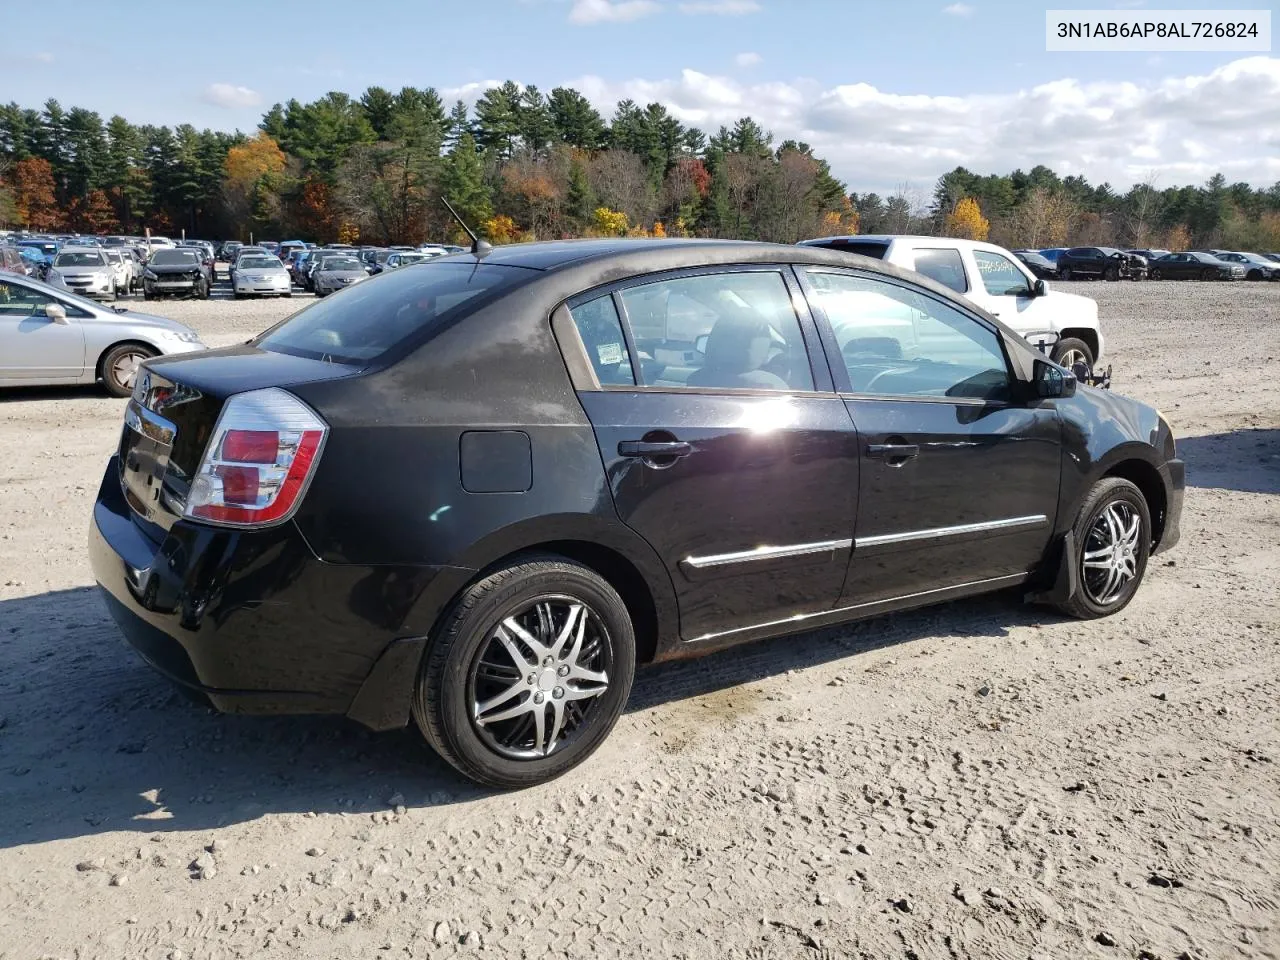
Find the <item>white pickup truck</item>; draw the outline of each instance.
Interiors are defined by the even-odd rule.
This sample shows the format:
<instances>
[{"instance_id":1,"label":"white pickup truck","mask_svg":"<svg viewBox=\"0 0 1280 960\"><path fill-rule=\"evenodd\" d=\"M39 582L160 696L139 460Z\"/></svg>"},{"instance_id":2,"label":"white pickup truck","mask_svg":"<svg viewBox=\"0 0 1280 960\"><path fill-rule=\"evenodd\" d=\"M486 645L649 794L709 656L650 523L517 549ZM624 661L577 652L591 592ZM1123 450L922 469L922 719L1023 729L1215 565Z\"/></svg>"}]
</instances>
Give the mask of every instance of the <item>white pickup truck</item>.
<instances>
[{"instance_id":1,"label":"white pickup truck","mask_svg":"<svg viewBox=\"0 0 1280 960\"><path fill-rule=\"evenodd\" d=\"M1059 364L1074 370L1081 379L1092 378L1105 349L1100 326L1096 301L1086 297L1050 290L1044 280L1039 280L1008 250L989 243L949 238L891 235L857 235L816 238L801 243L876 258L920 273L953 290L996 317L1046 353Z\"/></svg>"}]
</instances>

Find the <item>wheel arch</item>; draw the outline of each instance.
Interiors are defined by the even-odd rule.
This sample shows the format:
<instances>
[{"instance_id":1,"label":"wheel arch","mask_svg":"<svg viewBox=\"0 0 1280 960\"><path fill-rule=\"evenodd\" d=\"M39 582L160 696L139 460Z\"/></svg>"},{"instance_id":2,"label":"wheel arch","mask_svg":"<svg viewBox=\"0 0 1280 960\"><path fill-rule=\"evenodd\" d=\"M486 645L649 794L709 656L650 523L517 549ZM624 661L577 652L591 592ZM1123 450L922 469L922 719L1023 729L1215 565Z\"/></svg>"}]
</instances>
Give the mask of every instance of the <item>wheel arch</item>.
<instances>
[{"instance_id":1,"label":"wheel arch","mask_svg":"<svg viewBox=\"0 0 1280 960\"><path fill-rule=\"evenodd\" d=\"M1069 327L1062 329L1059 333L1061 339L1072 338L1081 340L1088 346L1096 362L1098 360L1100 347L1098 331L1087 327Z\"/></svg>"},{"instance_id":2,"label":"wheel arch","mask_svg":"<svg viewBox=\"0 0 1280 960\"><path fill-rule=\"evenodd\" d=\"M128 345L142 347L149 351L153 356L160 356L163 351L155 344L136 337L127 338L111 342L100 350L94 364L94 377L95 381L103 379L105 359L109 353L119 347Z\"/></svg>"},{"instance_id":3,"label":"wheel arch","mask_svg":"<svg viewBox=\"0 0 1280 960\"><path fill-rule=\"evenodd\" d=\"M1159 544L1163 536L1167 517L1168 495L1158 469L1147 460L1139 458L1127 458L1108 467L1101 477L1116 477L1127 480L1135 485L1142 494L1147 503L1152 523L1152 544L1153 548Z\"/></svg>"}]
</instances>

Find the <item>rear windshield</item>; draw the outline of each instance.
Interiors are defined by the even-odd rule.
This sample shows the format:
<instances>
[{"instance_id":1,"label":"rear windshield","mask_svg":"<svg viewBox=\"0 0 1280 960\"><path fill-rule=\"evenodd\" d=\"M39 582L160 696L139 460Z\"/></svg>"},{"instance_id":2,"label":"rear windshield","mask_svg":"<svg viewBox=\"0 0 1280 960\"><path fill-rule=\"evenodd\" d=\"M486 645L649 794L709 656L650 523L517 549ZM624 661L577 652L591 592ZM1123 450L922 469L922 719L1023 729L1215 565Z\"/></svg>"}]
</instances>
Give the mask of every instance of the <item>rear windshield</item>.
<instances>
[{"instance_id":1,"label":"rear windshield","mask_svg":"<svg viewBox=\"0 0 1280 960\"><path fill-rule=\"evenodd\" d=\"M76 267L99 266L105 265L102 254L95 252L64 252L57 255L54 263L54 267Z\"/></svg>"},{"instance_id":2,"label":"rear windshield","mask_svg":"<svg viewBox=\"0 0 1280 960\"><path fill-rule=\"evenodd\" d=\"M164 249L156 252L152 259L151 263L158 266L195 264L198 255L193 251L188 249Z\"/></svg>"},{"instance_id":3,"label":"rear windshield","mask_svg":"<svg viewBox=\"0 0 1280 960\"><path fill-rule=\"evenodd\" d=\"M495 265L442 262L420 270L393 271L346 289L341 296L321 300L266 333L255 342L262 347L302 357L361 365L375 360L416 335L443 324L496 295L529 280L537 274L524 268Z\"/></svg>"}]
</instances>

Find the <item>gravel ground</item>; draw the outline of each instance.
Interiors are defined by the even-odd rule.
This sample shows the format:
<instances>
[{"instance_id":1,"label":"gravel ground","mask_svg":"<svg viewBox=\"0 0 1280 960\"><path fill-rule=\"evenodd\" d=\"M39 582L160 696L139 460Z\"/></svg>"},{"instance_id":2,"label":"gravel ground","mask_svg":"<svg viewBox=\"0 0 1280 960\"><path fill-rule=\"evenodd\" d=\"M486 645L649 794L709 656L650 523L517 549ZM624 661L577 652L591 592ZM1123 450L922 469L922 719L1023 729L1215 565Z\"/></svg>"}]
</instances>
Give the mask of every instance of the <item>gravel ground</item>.
<instances>
[{"instance_id":1,"label":"gravel ground","mask_svg":"<svg viewBox=\"0 0 1280 960\"><path fill-rule=\"evenodd\" d=\"M375 736L341 720L222 718L189 704L124 648L92 587L83 541L93 495L118 435L122 404L89 390L10 390L0 401L0 958L493 956L819 958L1280 958L1280 390L1280 284L1063 284L1100 300L1117 389L1158 405L1174 425L1190 477L1180 547L1156 560L1138 597L1120 616L1085 625L997 596L785 639L642 672L621 724L595 758L558 782L517 794L487 794L465 785L409 732ZM147 304L196 327L212 346L237 342L297 308L295 301Z\"/></svg>"}]
</instances>

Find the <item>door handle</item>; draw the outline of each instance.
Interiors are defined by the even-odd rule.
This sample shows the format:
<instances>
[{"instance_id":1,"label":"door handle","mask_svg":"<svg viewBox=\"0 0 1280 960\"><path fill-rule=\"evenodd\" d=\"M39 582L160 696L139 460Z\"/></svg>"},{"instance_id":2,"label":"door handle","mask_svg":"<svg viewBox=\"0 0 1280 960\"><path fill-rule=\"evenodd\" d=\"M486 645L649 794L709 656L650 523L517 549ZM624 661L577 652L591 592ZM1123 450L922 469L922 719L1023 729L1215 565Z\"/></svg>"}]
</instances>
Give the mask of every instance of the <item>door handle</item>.
<instances>
[{"instance_id":1,"label":"door handle","mask_svg":"<svg viewBox=\"0 0 1280 960\"><path fill-rule=\"evenodd\" d=\"M619 441L618 446L618 454L623 457L636 458L675 458L687 456L693 452L693 448L690 443L682 441Z\"/></svg>"},{"instance_id":2,"label":"door handle","mask_svg":"<svg viewBox=\"0 0 1280 960\"><path fill-rule=\"evenodd\" d=\"M869 458L882 459L889 461L891 465L897 465L919 455L919 447L915 444L907 444L886 443L882 444L868 444L866 453Z\"/></svg>"}]
</instances>

